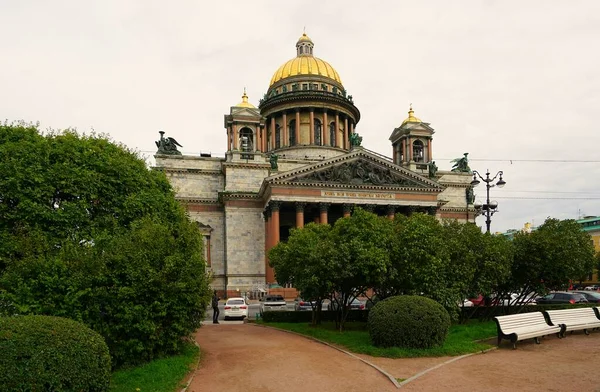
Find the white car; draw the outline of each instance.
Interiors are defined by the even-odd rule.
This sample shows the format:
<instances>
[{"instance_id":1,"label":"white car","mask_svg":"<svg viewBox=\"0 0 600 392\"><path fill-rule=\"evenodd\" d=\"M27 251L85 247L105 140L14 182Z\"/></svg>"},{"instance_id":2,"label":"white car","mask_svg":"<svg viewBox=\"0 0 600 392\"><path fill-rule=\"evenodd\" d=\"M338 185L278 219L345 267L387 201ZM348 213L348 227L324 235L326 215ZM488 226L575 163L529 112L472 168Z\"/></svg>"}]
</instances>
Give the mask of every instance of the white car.
<instances>
[{"instance_id":1,"label":"white car","mask_svg":"<svg viewBox=\"0 0 600 392\"><path fill-rule=\"evenodd\" d=\"M268 295L261 299L261 303L260 310L261 314L267 311L283 311L287 310L287 303L282 295Z\"/></svg>"},{"instance_id":2,"label":"white car","mask_svg":"<svg viewBox=\"0 0 600 392\"><path fill-rule=\"evenodd\" d=\"M243 319L248 317L248 305L243 297L232 297L227 300L224 307L224 319L227 320L231 318L239 318Z\"/></svg>"}]
</instances>

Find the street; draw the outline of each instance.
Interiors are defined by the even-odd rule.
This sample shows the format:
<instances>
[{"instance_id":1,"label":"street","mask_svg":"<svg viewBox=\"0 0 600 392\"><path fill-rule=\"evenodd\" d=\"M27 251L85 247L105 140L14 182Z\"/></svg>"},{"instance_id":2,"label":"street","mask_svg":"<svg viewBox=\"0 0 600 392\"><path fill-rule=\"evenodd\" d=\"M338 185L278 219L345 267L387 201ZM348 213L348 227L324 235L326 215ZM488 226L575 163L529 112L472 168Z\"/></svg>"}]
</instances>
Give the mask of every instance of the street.
<instances>
[{"instance_id":1,"label":"street","mask_svg":"<svg viewBox=\"0 0 600 392\"><path fill-rule=\"evenodd\" d=\"M248 305L249 307L249 314L248 318L251 320L256 320L256 316L260 311L260 303L257 301L250 301ZM244 322L238 319L234 320L224 320L224 302L219 302L219 309L220 313L218 319L220 323L229 324L241 324ZM213 312L212 307L209 307L206 313L204 323L212 323ZM294 310L294 302L287 302L287 310L292 311Z\"/></svg>"}]
</instances>

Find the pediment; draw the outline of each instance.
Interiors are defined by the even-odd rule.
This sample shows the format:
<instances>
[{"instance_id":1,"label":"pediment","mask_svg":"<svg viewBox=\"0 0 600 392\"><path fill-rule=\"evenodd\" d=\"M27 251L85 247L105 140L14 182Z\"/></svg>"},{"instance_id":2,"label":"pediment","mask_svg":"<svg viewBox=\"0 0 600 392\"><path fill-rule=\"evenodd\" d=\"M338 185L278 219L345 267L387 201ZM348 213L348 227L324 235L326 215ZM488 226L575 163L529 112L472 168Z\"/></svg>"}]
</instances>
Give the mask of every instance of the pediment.
<instances>
[{"instance_id":1,"label":"pediment","mask_svg":"<svg viewBox=\"0 0 600 392\"><path fill-rule=\"evenodd\" d=\"M239 107L232 107L231 110L231 115L236 117L238 116L259 117L260 117L260 112L259 110L255 108Z\"/></svg>"},{"instance_id":2,"label":"pediment","mask_svg":"<svg viewBox=\"0 0 600 392\"><path fill-rule=\"evenodd\" d=\"M444 187L436 182L393 163L393 162L363 148L362 148L343 155L267 178L267 182L273 184L286 184L304 186L310 185L364 187L407 188L418 190L441 191Z\"/></svg>"}]
</instances>

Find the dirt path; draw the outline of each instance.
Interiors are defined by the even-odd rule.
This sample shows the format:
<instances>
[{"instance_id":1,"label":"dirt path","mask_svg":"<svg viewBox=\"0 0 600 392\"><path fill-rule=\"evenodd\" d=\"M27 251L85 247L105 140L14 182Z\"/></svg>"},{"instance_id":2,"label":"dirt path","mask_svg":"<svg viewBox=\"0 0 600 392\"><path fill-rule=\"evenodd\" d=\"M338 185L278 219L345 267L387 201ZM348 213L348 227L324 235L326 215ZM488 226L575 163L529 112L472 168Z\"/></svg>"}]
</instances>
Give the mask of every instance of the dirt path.
<instances>
[{"instance_id":1,"label":"dirt path","mask_svg":"<svg viewBox=\"0 0 600 392\"><path fill-rule=\"evenodd\" d=\"M362 391L398 391L386 377L369 366L332 348L302 337L271 329L250 325L221 325L205 325L198 331L196 338L206 355L189 388L188 392L223 391ZM600 391L600 379L597 375L598 363L597 356L600 351L600 331L587 336L579 332L560 340L554 336L543 338L541 346L529 341L518 343L518 350L512 350L508 343L500 349L468 357L442 366L427 373L402 387L399 391L492 391L496 392L511 391ZM383 369L396 378L405 379L452 358L450 357L402 359L377 358L359 355Z\"/></svg>"},{"instance_id":2,"label":"dirt path","mask_svg":"<svg viewBox=\"0 0 600 392\"><path fill-rule=\"evenodd\" d=\"M206 355L189 388L188 392L224 392L309 391L313 392L324 391L332 392L339 391L398 391L391 382L379 372L360 361L334 349L302 337L271 329L250 325L215 325L209 324L200 328L196 335L196 340Z\"/></svg>"}]
</instances>

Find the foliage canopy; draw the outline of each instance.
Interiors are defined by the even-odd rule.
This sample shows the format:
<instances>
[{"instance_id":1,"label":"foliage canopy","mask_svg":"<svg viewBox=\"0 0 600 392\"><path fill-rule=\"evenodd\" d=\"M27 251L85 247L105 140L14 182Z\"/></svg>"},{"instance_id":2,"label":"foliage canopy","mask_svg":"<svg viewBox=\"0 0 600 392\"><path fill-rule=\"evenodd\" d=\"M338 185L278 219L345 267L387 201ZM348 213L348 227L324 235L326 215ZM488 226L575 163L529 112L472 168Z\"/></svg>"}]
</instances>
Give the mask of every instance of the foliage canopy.
<instances>
[{"instance_id":1,"label":"foliage canopy","mask_svg":"<svg viewBox=\"0 0 600 392\"><path fill-rule=\"evenodd\" d=\"M166 177L162 172L150 170L136 154L102 136L80 135L73 131L53 132L42 136L33 125L0 125L0 302L9 304L19 314L40 314L66 317L81 321L105 337L115 366L145 361L164 354L178 351L183 344L181 338L193 332L199 325L209 298L208 281L205 271L201 239L196 225L190 221L177 201Z\"/></svg>"}]
</instances>

